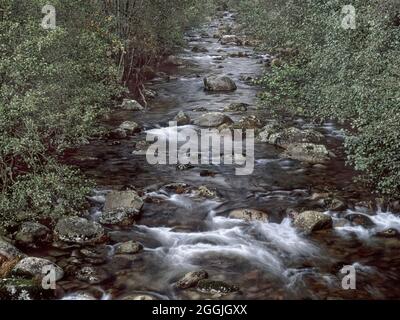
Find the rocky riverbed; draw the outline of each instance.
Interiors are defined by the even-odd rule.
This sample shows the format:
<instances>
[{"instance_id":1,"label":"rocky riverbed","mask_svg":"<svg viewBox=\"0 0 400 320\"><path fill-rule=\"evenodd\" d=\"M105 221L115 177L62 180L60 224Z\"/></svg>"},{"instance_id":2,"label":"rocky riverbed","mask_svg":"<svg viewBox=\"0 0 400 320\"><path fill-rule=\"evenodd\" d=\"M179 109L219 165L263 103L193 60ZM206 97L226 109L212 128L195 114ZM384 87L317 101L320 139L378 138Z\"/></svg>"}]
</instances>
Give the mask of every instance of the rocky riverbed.
<instances>
[{"instance_id":1,"label":"rocky riverbed","mask_svg":"<svg viewBox=\"0 0 400 320\"><path fill-rule=\"evenodd\" d=\"M377 299L400 297L398 266L400 242L400 217L396 212L396 206L388 207L353 182L354 172L345 166L341 133L334 123L315 125L298 118L279 123L267 117L257 106L259 88L251 83L274 60L270 55L254 51L254 42L238 32L234 14L225 12L201 28L187 33L187 46L179 56L171 56L154 79L147 84L147 109L133 99L126 99L107 121L110 134L68 154L68 163L78 166L99 185L88 198L91 208L80 217L61 218L54 227L32 222L24 223L0 240L0 299L122 299L126 300L175 299ZM144 154L147 148L146 134L150 133L162 138L178 128L169 128L168 121L176 121L180 128L224 128L255 129L256 135L254 174L236 177L234 167L223 165L149 165ZM357 271L357 290L343 290L341 268L346 265L352 265ZM42 289L42 269L49 265L55 272L57 287L55 291Z\"/></svg>"}]
</instances>

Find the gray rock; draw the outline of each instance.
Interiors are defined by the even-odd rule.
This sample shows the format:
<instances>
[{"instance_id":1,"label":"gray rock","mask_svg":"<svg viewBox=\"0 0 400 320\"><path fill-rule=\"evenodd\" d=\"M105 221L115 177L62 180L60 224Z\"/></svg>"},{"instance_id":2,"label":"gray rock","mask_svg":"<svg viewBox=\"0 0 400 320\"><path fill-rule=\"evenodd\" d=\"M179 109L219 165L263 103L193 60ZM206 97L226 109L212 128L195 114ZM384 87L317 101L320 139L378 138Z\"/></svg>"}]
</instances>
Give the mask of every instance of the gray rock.
<instances>
[{"instance_id":1,"label":"gray rock","mask_svg":"<svg viewBox=\"0 0 400 320\"><path fill-rule=\"evenodd\" d=\"M130 295L123 297L122 300L131 300L138 301L153 300L157 300L157 298L153 296L149 295Z\"/></svg>"},{"instance_id":2,"label":"gray rock","mask_svg":"<svg viewBox=\"0 0 400 320\"><path fill-rule=\"evenodd\" d=\"M249 116L246 116L241 119L236 123L234 124L234 128L236 129L240 129L244 130L249 129L254 129L252 130L258 129L262 127L262 123L260 119L253 115Z\"/></svg>"},{"instance_id":3,"label":"gray rock","mask_svg":"<svg viewBox=\"0 0 400 320\"><path fill-rule=\"evenodd\" d=\"M143 249L143 247L140 243L133 241L130 241L122 243L116 245L115 248L115 253L118 254L135 254L139 252Z\"/></svg>"},{"instance_id":4,"label":"gray rock","mask_svg":"<svg viewBox=\"0 0 400 320\"><path fill-rule=\"evenodd\" d=\"M81 281L91 284L99 284L103 282L109 278L109 276L105 270L104 269L91 266L85 266L76 273L76 278Z\"/></svg>"},{"instance_id":5,"label":"gray rock","mask_svg":"<svg viewBox=\"0 0 400 320\"><path fill-rule=\"evenodd\" d=\"M176 116L174 119L174 121L176 121L178 126L182 126L187 125L191 123L191 119L190 118L187 114L182 111L180 111Z\"/></svg>"},{"instance_id":6,"label":"gray rock","mask_svg":"<svg viewBox=\"0 0 400 320\"><path fill-rule=\"evenodd\" d=\"M286 150L283 154L283 156L288 158L297 160L313 164L322 163L329 161L330 157L330 153L324 145L319 145L311 143L296 143L294 144L289 144Z\"/></svg>"},{"instance_id":7,"label":"gray rock","mask_svg":"<svg viewBox=\"0 0 400 320\"><path fill-rule=\"evenodd\" d=\"M125 131L128 136L131 135L132 135L141 131L141 126L135 122L133 121L125 121L120 125L118 129L121 130Z\"/></svg>"},{"instance_id":8,"label":"gray rock","mask_svg":"<svg viewBox=\"0 0 400 320\"><path fill-rule=\"evenodd\" d=\"M4 240L0 237L0 256L2 256L9 260L17 258L23 258L27 256L14 246L8 242Z\"/></svg>"},{"instance_id":9,"label":"gray rock","mask_svg":"<svg viewBox=\"0 0 400 320\"><path fill-rule=\"evenodd\" d=\"M234 285L230 285L222 281L215 281L207 279L203 279L198 282L197 286L197 290L204 293L217 294L217 293L221 294L225 294L239 291L238 287Z\"/></svg>"},{"instance_id":10,"label":"gray rock","mask_svg":"<svg viewBox=\"0 0 400 320\"><path fill-rule=\"evenodd\" d=\"M391 228L389 229L387 229L380 232L377 232L375 236L383 238L399 238L400 236L400 232L398 230Z\"/></svg>"},{"instance_id":11,"label":"gray rock","mask_svg":"<svg viewBox=\"0 0 400 320\"><path fill-rule=\"evenodd\" d=\"M105 232L102 226L96 222L87 220L83 218L77 217L67 217L59 220L55 228L55 234L58 239L65 242L69 243L73 243L81 245L92 244L100 242L105 238Z\"/></svg>"},{"instance_id":12,"label":"gray rock","mask_svg":"<svg viewBox=\"0 0 400 320\"><path fill-rule=\"evenodd\" d=\"M45 266L51 267L55 271L56 281L62 279L64 275L64 270L52 262L48 260L40 258L32 257L27 257L18 262L13 269L13 274L20 276L35 278L39 278L40 279L47 274L48 270L44 271Z\"/></svg>"},{"instance_id":13,"label":"gray rock","mask_svg":"<svg viewBox=\"0 0 400 320\"><path fill-rule=\"evenodd\" d=\"M16 243L26 246L36 247L36 244L40 244L42 243L49 242L51 238L50 234L51 232L47 227L38 223L34 222L26 222L21 224L18 231L15 236Z\"/></svg>"},{"instance_id":14,"label":"gray rock","mask_svg":"<svg viewBox=\"0 0 400 320\"><path fill-rule=\"evenodd\" d=\"M9 279L0 279L0 300L46 300L54 298L54 292L51 290L47 290L43 289L41 285L36 281L32 279L27 279L11 278Z\"/></svg>"},{"instance_id":15,"label":"gray rock","mask_svg":"<svg viewBox=\"0 0 400 320\"><path fill-rule=\"evenodd\" d=\"M187 273L184 277L177 281L176 286L181 289L185 289L193 287L196 287L199 281L208 278L208 273L203 270L199 270L201 271L196 271Z\"/></svg>"},{"instance_id":16,"label":"gray rock","mask_svg":"<svg viewBox=\"0 0 400 320\"><path fill-rule=\"evenodd\" d=\"M310 234L316 231L330 229L333 227L333 221L330 216L320 212L314 211L306 211L301 213L295 218L294 223L295 227L306 234Z\"/></svg>"},{"instance_id":17,"label":"gray rock","mask_svg":"<svg viewBox=\"0 0 400 320\"><path fill-rule=\"evenodd\" d=\"M134 111L143 111L144 109L144 108L140 103L135 100L131 99L124 99L122 104L121 107L122 108L125 110Z\"/></svg>"},{"instance_id":18,"label":"gray rock","mask_svg":"<svg viewBox=\"0 0 400 320\"><path fill-rule=\"evenodd\" d=\"M231 124L234 122L231 118L224 114L219 112L210 112L202 115L194 121L195 125L197 125L203 127L210 127L208 128L214 127L218 127L223 124Z\"/></svg>"},{"instance_id":19,"label":"gray rock","mask_svg":"<svg viewBox=\"0 0 400 320\"><path fill-rule=\"evenodd\" d=\"M113 191L107 194L103 212L100 218L100 223L110 225L123 224L123 225L132 223L132 221L140 215L140 210L142 209L144 202L135 191Z\"/></svg>"},{"instance_id":20,"label":"gray rock","mask_svg":"<svg viewBox=\"0 0 400 320\"><path fill-rule=\"evenodd\" d=\"M231 103L230 105L224 108L224 112L244 112L248 110L249 104L243 103Z\"/></svg>"},{"instance_id":21,"label":"gray rock","mask_svg":"<svg viewBox=\"0 0 400 320\"><path fill-rule=\"evenodd\" d=\"M360 213L350 213L345 216L345 219L349 221L354 225L358 225L368 229L373 228L376 226L374 222L372 221L370 217L364 214Z\"/></svg>"},{"instance_id":22,"label":"gray rock","mask_svg":"<svg viewBox=\"0 0 400 320\"><path fill-rule=\"evenodd\" d=\"M262 211L253 209L238 209L231 211L229 215L229 218L235 219L239 219L247 221L257 221L268 222L268 214Z\"/></svg>"},{"instance_id":23,"label":"gray rock","mask_svg":"<svg viewBox=\"0 0 400 320\"><path fill-rule=\"evenodd\" d=\"M234 81L230 78L226 76L216 76L212 77L206 77L204 78L204 82L205 90L208 91L233 91L237 90L237 87Z\"/></svg>"},{"instance_id":24,"label":"gray rock","mask_svg":"<svg viewBox=\"0 0 400 320\"><path fill-rule=\"evenodd\" d=\"M276 145L286 148L291 144L300 143L319 143L324 140L324 136L320 133L314 130L309 129L303 130L294 127L286 128L282 129L278 124L271 124L264 127L259 134L258 138L260 142L265 142Z\"/></svg>"},{"instance_id":25,"label":"gray rock","mask_svg":"<svg viewBox=\"0 0 400 320\"><path fill-rule=\"evenodd\" d=\"M226 45L230 44L237 45L242 45L242 40L238 37L235 35L223 35L220 40L221 44Z\"/></svg>"},{"instance_id":26,"label":"gray rock","mask_svg":"<svg viewBox=\"0 0 400 320\"><path fill-rule=\"evenodd\" d=\"M208 51L208 49L204 47L198 46L197 45L193 47L191 51L195 53L207 53Z\"/></svg>"}]
</instances>

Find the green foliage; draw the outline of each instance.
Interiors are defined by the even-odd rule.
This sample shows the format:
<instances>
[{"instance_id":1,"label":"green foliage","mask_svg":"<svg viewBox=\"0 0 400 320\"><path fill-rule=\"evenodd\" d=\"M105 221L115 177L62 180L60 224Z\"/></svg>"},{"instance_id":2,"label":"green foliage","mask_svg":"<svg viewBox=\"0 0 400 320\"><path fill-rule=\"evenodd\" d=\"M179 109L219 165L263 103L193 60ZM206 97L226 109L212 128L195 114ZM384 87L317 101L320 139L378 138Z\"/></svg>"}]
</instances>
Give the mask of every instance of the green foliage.
<instances>
[{"instance_id":1,"label":"green foliage","mask_svg":"<svg viewBox=\"0 0 400 320\"><path fill-rule=\"evenodd\" d=\"M400 1L356 0L350 2L356 8L356 29L343 29L341 25L343 17L342 8L350 3L341 0L239 0L234 1L240 10L242 21L249 32L262 40L264 48L278 55L283 65L272 67L259 82L265 87L264 102L268 108L313 118L318 120L333 119L350 125L346 140L349 163L362 173L363 180L371 187L385 195L393 197L400 197L400 159L399 155L400 101L399 79L400 75Z\"/></svg>"},{"instance_id":2,"label":"green foliage","mask_svg":"<svg viewBox=\"0 0 400 320\"><path fill-rule=\"evenodd\" d=\"M49 2L45 0L0 0L0 227L24 220L53 218L66 214L75 214L85 206L84 197L92 185L80 173L61 164L59 160L65 150L87 143L90 137L103 131L97 120L109 111L114 99L122 94L121 78L125 73L125 68L140 67L156 56L171 50L182 42L184 30L202 20L213 7L212 0L175 0L171 1L157 0L94 0L54 0L50 2L56 9L56 30L45 30L40 25L43 18L42 7Z\"/></svg>"}]
</instances>

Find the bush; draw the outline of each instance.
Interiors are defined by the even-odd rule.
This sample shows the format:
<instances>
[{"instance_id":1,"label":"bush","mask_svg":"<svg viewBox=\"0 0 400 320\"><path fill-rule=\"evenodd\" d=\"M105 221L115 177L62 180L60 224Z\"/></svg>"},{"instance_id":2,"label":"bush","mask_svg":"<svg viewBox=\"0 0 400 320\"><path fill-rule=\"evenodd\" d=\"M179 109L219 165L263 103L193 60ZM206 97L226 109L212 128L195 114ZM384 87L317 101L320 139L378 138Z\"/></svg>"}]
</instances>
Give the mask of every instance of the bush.
<instances>
[{"instance_id":1,"label":"bush","mask_svg":"<svg viewBox=\"0 0 400 320\"><path fill-rule=\"evenodd\" d=\"M235 2L240 9L242 21L248 31L263 41L263 49L268 49L279 56L283 63L271 68L259 82L265 89L263 96L266 107L274 109L276 113L288 112L318 120L332 119L349 124L345 146L348 154L349 163L362 173L361 177L368 185L384 195L396 198L400 197L400 186L399 171L400 167L399 142L400 92L398 88L400 74L399 70L400 40L400 3L396 1L368 1L356 0L351 2L356 10L356 29L343 30L341 23L343 18L342 9L349 2L338 0L308 0L304 1L290 0L240 0Z\"/></svg>"}]
</instances>

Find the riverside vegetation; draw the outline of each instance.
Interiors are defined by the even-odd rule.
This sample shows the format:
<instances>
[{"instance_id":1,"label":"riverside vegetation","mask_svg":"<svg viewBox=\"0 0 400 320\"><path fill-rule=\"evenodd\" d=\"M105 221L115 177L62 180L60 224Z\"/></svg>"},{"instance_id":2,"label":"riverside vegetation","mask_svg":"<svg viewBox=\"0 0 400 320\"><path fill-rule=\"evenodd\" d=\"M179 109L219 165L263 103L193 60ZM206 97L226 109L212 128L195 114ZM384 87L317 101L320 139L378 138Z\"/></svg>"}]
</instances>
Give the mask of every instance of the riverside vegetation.
<instances>
[{"instance_id":1,"label":"riverside vegetation","mask_svg":"<svg viewBox=\"0 0 400 320\"><path fill-rule=\"evenodd\" d=\"M341 29L341 1L247 0L220 1L162 0L52 1L57 13L55 30L45 30L40 26L46 1L2 1L0 7L0 170L0 299L113 299L136 300L173 299L378 299L400 297L398 269L400 242L400 225L397 170L399 163L396 112L398 69L395 59L398 48L396 2L355 2L357 29ZM188 129L199 133L205 128L254 130L254 174L236 177L234 166L202 163L153 165L146 160L149 134L165 142ZM343 266L357 273L356 290L342 290ZM55 270L55 290L45 290L43 268ZM175 121L178 127L168 127L169 121ZM374 191L392 201L377 198ZM353 181L354 176L362 179L363 183Z\"/></svg>"}]
</instances>

